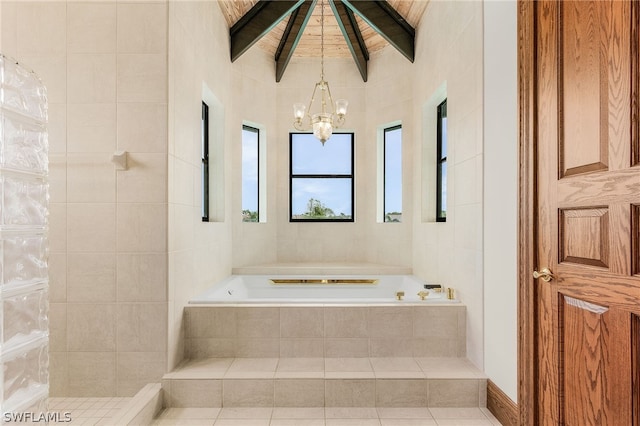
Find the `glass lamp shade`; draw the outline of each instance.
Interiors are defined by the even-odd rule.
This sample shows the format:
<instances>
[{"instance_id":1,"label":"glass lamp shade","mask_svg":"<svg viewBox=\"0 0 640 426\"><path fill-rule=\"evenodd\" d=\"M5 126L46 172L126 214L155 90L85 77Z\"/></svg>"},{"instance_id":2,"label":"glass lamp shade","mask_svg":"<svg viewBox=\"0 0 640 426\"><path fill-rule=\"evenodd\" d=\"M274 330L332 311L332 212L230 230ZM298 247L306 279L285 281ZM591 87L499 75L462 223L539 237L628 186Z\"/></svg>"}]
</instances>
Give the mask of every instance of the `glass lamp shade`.
<instances>
[{"instance_id":1,"label":"glass lamp shade","mask_svg":"<svg viewBox=\"0 0 640 426\"><path fill-rule=\"evenodd\" d=\"M340 99L336 101L336 114L341 117L345 116L347 112L348 102L348 101L344 99Z\"/></svg>"},{"instance_id":2,"label":"glass lamp shade","mask_svg":"<svg viewBox=\"0 0 640 426\"><path fill-rule=\"evenodd\" d=\"M305 112L305 105L301 103L295 103L293 106L294 113L294 117L297 121L301 121L303 119Z\"/></svg>"},{"instance_id":3,"label":"glass lamp shade","mask_svg":"<svg viewBox=\"0 0 640 426\"><path fill-rule=\"evenodd\" d=\"M331 114L323 113L319 113L312 116L313 132L314 136L322 142L323 145L331 136L333 128L332 123L332 119Z\"/></svg>"}]
</instances>

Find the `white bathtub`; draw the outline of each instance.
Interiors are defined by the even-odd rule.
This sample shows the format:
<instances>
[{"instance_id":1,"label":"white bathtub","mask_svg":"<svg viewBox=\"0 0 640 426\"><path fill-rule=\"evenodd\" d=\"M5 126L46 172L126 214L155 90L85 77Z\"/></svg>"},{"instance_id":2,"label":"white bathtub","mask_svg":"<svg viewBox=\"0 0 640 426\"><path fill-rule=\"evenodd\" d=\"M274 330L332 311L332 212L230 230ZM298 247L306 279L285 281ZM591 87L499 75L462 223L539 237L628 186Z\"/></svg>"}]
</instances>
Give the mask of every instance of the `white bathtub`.
<instances>
[{"instance_id":1,"label":"white bathtub","mask_svg":"<svg viewBox=\"0 0 640 426\"><path fill-rule=\"evenodd\" d=\"M431 290L425 300L421 300L417 293L424 289L424 282L411 275L247 275L233 275L216 284L189 302L191 304L339 304L409 304L458 303L458 300L448 300L445 293L437 293ZM396 300L396 294L402 290L405 294L402 301Z\"/></svg>"}]
</instances>

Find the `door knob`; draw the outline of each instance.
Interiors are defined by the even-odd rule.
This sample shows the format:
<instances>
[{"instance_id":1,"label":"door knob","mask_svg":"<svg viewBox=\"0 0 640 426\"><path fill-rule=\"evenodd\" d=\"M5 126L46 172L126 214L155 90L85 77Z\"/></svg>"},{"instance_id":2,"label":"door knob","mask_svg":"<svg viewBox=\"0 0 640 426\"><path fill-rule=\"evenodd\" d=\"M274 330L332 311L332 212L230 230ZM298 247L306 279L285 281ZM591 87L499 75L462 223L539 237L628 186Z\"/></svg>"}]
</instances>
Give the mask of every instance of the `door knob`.
<instances>
[{"instance_id":1,"label":"door knob","mask_svg":"<svg viewBox=\"0 0 640 426\"><path fill-rule=\"evenodd\" d=\"M545 267L539 272L534 270L533 274L533 278L536 279L540 278L544 281L547 282L551 281L554 277L552 273L549 269Z\"/></svg>"}]
</instances>

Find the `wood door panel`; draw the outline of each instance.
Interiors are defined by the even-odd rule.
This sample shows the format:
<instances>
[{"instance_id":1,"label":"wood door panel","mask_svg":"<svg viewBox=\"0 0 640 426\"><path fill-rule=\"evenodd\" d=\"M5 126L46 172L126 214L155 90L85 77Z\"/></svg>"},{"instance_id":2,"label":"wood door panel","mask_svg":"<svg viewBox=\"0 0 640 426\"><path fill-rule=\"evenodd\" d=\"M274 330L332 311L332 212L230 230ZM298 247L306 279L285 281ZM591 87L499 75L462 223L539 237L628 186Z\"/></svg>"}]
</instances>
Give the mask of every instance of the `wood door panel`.
<instances>
[{"instance_id":1,"label":"wood door panel","mask_svg":"<svg viewBox=\"0 0 640 426\"><path fill-rule=\"evenodd\" d=\"M640 172L640 168L634 167L621 170L603 173L596 173L585 175L563 179L559 181L557 185L558 201L559 208L578 207L586 207L594 205L608 205L615 202L622 202L633 203L637 202L640 196L640 179L637 177Z\"/></svg>"},{"instance_id":2,"label":"wood door panel","mask_svg":"<svg viewBox=\"0 0 640 426\"><path fill-rule=\"evenodd\" d=\"M607 58L602 46L606 41L606 34L601 23L609 20L606 9L596 2L588 2L588 6L572 1L559 2L559 10L561 33L559 55L560 122L562 127L559 143L562 176L566 176L600 170L606 170L608 166L608 113Z\"/></svg>"},{"instance_id":3,"label":"wood door panel","mask_svg":"<svg viewBox=\"0 0 640 426\"><path fill-rule=\"evenodd\" d=\"M632 70L631 79L631 95L632 99L631 106L631 116L632 126L631 130L632 152L632 165L640 165L640 2L634 1L631 5L631 66Z\"/></svg>"},{"instance_id":4,"label":"wood door panel","mask_svg":"<svg viewBox=\"0 0 640 426\"><path fill-rule=\"evenodd\" d=\"M561 307L561 342L562 363L564 423L568 425L618 425L631 424L631 397L629 392L631 385L631 362L630 347L631 319L628 313L562 294Z\"/></svg>"},{"instance_id":5,"label":"wood door panel","mask_svg":"<svg viewBox=\"0 0 640 426\"><path fill-rule=\"evenodd\" d=\"M561 209L559 221L559 245L560 261L607 268L609 264L609 242L610 236L609 213L608 208L604 207L595 208Z\"/></svg>"},{"instance_id":6,"label":"wood door panel","mask_svg":"<svg viewBox=\"0 0 640 426\"><path fill-rule=\"evenodd\" d=\"M566 264L560 264L557 268L557 285L562 289L562 293L574 298L595 301L607 306L614 306L640 314L640 306L638 302L640 298L640 289L637 276L623 276L617 273L606 271L596 268L588 268L580 265Z\"/></svg>"},{"instance_id":7,"label":"wood door panel","mask_svg":"<svg viewBox=\"0 0 640 426\"><path fill-rule=\"evenodd\" d=\"M633 205L631 211L631 233L632 255L632 268L633 274L640 275L640 204L636 205Z\"/></svg>"}]
</instances>

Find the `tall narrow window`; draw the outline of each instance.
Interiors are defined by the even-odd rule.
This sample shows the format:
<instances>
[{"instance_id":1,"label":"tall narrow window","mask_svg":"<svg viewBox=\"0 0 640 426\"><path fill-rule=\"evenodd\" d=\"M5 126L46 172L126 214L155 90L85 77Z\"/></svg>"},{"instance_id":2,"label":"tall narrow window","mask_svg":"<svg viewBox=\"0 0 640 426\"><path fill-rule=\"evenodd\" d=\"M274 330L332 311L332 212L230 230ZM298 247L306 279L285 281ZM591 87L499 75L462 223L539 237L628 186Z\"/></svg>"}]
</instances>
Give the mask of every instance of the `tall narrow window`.
<instances>
[{"instance_id":1,"label":"tall narrow window","mask_svg":"<svg viewBox=\"0 0 640 426\"><path fill-rule=\"evenodd\" d=\"M402 127L400 125L384 129L384 149L383 151L384 159L384 222L401 222L402 210Z\"/></svg>"},{"instance_id":2,"label":"tall narrow window","mask_svg":"<svg viewBox=\"0 0 640 426\"><path fill-rule=\"evenodd\" d=\"M204 102L202 102L201 136L201 145L202 161L201 166L202 200L201 198L202 208L201 213L203 222L209 222L209 191L210 193L209 184L209 106Z\"/></svg>"},{"instance_id":3,"label":"tall narrow window","mask_svg":"<svg viewBox=\"0 0 640 426\"><path fill-rule=\"evenodd\" d=\"M243 222L259 222L259 141L260 133L258 129L243 124L242 135L242 218Z\"/></svg>"},{"instance_id":4,"label":"tall narrow window","mask_svg":"<svg viewBox=\"0 0 640 426\"><path fill-rule=\"evenodd\" d=\"M436 217L436 222L446 222L447 204L447 100L445 99L437 108L437 162Z\"/></svg>"},{"instance_id":5,"label":"tall narrow window","mask_svg":"<svg viewBox=\"0 0 640 426\"><path fill-rule=\"evenodd\" d=\"M354 146L352 133L334 133L330 140L323 146L312 134L302 133L290 133L290 222L316 221L335 222L354 222L353 191L354 186L353 165L353 152Z\"/></svg>"}]
</instances>

